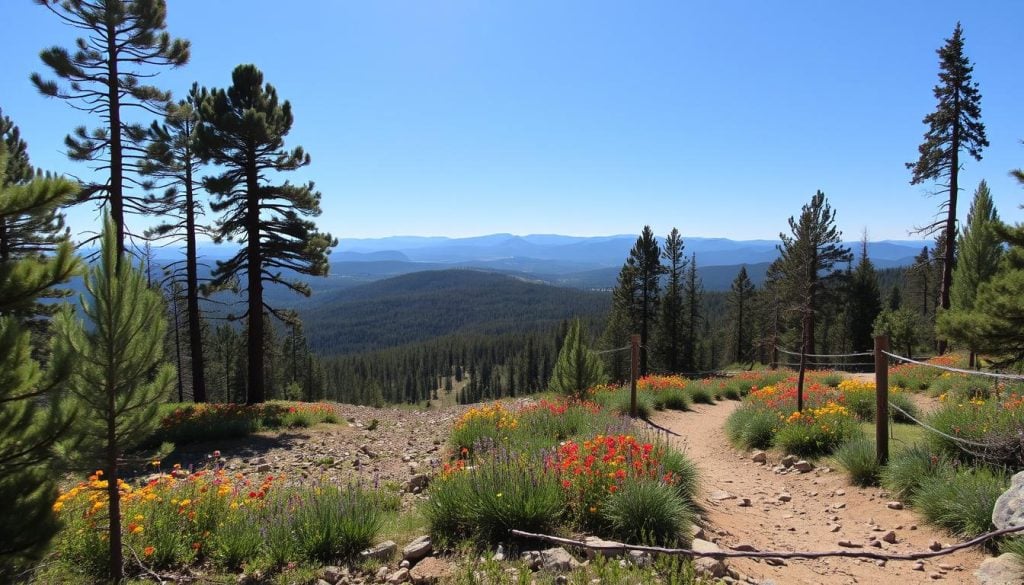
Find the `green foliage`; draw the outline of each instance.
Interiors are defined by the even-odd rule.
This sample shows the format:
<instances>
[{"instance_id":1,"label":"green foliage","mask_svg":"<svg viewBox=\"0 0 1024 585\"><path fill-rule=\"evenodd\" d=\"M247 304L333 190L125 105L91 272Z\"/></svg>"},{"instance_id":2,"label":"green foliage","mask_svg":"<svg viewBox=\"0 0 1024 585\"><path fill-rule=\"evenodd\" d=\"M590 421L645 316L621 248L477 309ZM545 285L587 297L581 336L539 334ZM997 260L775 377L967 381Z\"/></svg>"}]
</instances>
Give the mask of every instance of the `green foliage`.
<instances>
[{"instance_id":1,"label":"green foliage","mask_svg":"<svg viewBox=\"0 0 1024 585\"><path fill-rule=\"evenodd\" d=\"M733 412L727 419L725 428L727 437L734 446L745 449L766 449L772 446L775 433L780 425L780 420L774 412L750 405L742 405Z\"/></svg>"},{"instance_id":2,"label":"green foliage","mask_svg":"<svg viewBox=\"0 0 1024 585\"><path fill-rule=\"evenodd\" d=\"M1002 553L1006 553L1015 554L1017 562L1024 566L1024 537L1016 536L1018 537L1009 538L1000 543L999 548Z\"/></svg>"},{"instance_id":3,"label":"green foliage","mask_svg":"<svg viewBox=\"0 0 1024 585\"><path fill-rule=\"evenodd\" d=\"M922 342L921 332L922 326L919 314L913 310L905 307L896 310L888 309L883 310L874 321L874 335L887 335L890 339L893 350L905 353L906 357L913 357L915 348Z\"/></svg>"},{"instance_id":4,"label":"green foliage","mask_svg":"<svg viewBox=\"0 0 1024 585\"><path fill-rule=\"evenodd\" d=\"M681 451L661 443L657 443L654 450L661 454L661 466L667 472L672 474L675 487L679 496L684 501L691 502L695 499L699 486L699 471L695 463Z\"/></svg>"},{"instance_id":5,"label":"green foliage","mask_svg":"<svg viewBox=\"0 0 1024 585\"><path fill-rule=\"evenodd\" d=\"M477 538L491 543L507 540L509 530L513 528L529 531L548 533L556 527L563 516L565 505L562 488L554 474L544 472L544 461L538 456L503 454L484 458L471 468L451 472L434 481L431 486L431 497L425 505L425 514L430 524L432 534L442 542L446 539Z\"/></svg>"},{"instance_id":6,"label":"green foliage","mask_svg":"<svg viewBox=\"0 0 1024 585\"><path fill-rule=\"evenodd\" d=\"M374 496L355 487L342 488L326 484L303 492L291 502L293 509L292 526L302 558L326 563L340 560L345 561L355 559L359 552L369 547L382 526L382 507L374 501Z\"/></svg>"},{"instance_id":7,"label":"green foliage","mask_svg":"<svg viewBox=\"0 0 1024 585\"><path fill-rule=\"evenodd\" d=\"M877 272L867 253L867 240L865 235L862 244L860 259L850 278L850 282L847 292L847 305L849 329L850 347L853 352L861 352L870 350L873 346L873 323L882 309L880 289Z\"/></svg>"},{"instance_id":8,"label":"green foliage","mask_svg":"<svg viewBox=\"0 0 1024 585\"><path fill-rule=\"evenodd\" d=\"M658 316L656 336L652 358L660 368L673 372L682 370L682 354L688 341L686 337L686 326L687 316L685 311L683 289L683 279L687 261L683 255L684 243L678 229L673 228L665 239L660 258L665 261L664 269L666 274L664 295L660 298L660 310Z\"/></svg>"},{"instance_id":9,"label":"green foliage","mask_svg":"<svg viewBox=\"0 0 1024 585\"><path fill-rule=\"evenodd\" d=\"M715 403L713 389L702 381L698 381L688 385L686 390L693 403L712 405Z\"/></svg>"},{"instance_id":10,"label":"green foliage","mask_svg":"<svg viewBox=\"0 0 1024 585\"><path fill-rule=\"evenodd\" d=\"M936 452L971 462L985 462L995 465L1004 465L1014 469L1024 467L1024 400L1019 396L1014 396L1005 403L997 399L959 399L947 396L943 405L927 417L928 424L950 436L984 445L986 447L970 448L965 453L953 439L933 433L928 434L929 445Z\"/></svg>"},{"instance_id":11,"label":"green foliage","mask_svg":"<svg viewBox=\"0 0 1024 585\"><path fill-rule=\"evenodd\" d=\"M774 442L775 446L787 453L805 457L812 457L832 453L842 445L863 436L860 428L852 418L846 417L828 418L828 430L823 429L821 424L784 424L777 430Z\"/></svg>"},{"instance_id":12,"label":"green foliage","mask_svg":"<svg viewBox=\"0 0 1024 585\"><path fill-rule=\"evenodd\" d=\"M65 138L69 159L76 161L89 162L110 174L85 188L87 200L101 202L111 216L117 255L125 253L125 213L149 209L144 195L124 192L125 174L138 162L144 147L145 129L139 125L127 122L129 111L161 111L170 99L170 93L144 82L156 76L159 67L178 67L186 64L190 57L189 41L171 38L166 31L166 0L122 1L112 2L40 2L64 23L82 33L71 50L56 46L43 50L40 55L43 62L65 86L34 73L30 79L44 96L61 98L74 108L93 113L103 124L92 131L82 125Z\"/></svg>"},{"instance_id":13,"label":"green foliage","mask_svg":"<svg viewBox=\"0 0 1024 585\"><path fill-rule=\"evenodd\" d=\"M936 454L924 446L915 444L897 452L891 457L889 462L881 471L880 477L882 485L898 497L904 500L913 498L920 486L926 479L938 475L946 476L952 474L952 468L947 456Z\"/></svg>"},{"instance_id":14,"label":"green foliage","mask_svg":"<svg viewBox=\"0 0 1024 585\"><path fill-rule=\"evenodd\" d=\"M861 439L843 444L835 452L833 457L837 464L847 472L853 484L864 487L878 485L880 476L880 467L877 462L875 442Z\"/></svg>"},{"instance_id":15,"label":"green foliage","mask_svg":"<svg viewBox=\"0 0 1024 585\"><path fill-rule=\"evenodd\" d=\"M992 511L997 499L1009 486L1009 479L1004 473L994 471L987 467L966 468L952 473L936 474L923 480L912 500L913 505L930 522L947 529L960 537L969 538L982 534L992 529Z\"/></svg>"},{"instance_id":16,"label":"green foliage","mask_svg":"<svg viewBox=\"0 0 1024 585\"><path fill-rule=\"evenodd\" d=\"M689 409L690 402L690 398L687 392L681 388L671 387L657 392L653 394L653 404L656 409L663 409L684 411Z\"/></svg>"},{"instance_id":17,"label":"green foliage","mask_svg":"<svg viewBox=\"0 0 1024 585\"><path fill-rule=\"evenodd\" d=\"M609 535L625 543L670 546L675 546L687 540L689 536L689 528L694 518L693 510L680 497L675 487L661 482L647 481L628 481L607 499L600 512L609 528Z\"/></svg>"},{"instance_id":18,"label":"green foliage","mask_svg":"<svg viewBox=\"0 0 1024 585\"><path fill-rule=\"evenodd\" d=\"M122 574L121 527L117 481L120 477L119 465L126 452L139 445L153 434L158 424L158 404L170 394L174 375L173 367L163 362L163 344L166 325L161 294L147 287L144 275L133 267L128 259L118 254L113 222L108 217L103 231L100 262L89 270L85 280L88 296L82 299L82 311L89 320L89 327L74 317L70 307L65 306L55 320L54 357L59 361L77 358L74 370L66 385L74 406L80 412L74 423L75 444L65 446L64 455L86 467L102 469L109 486L110 512L109 516L110 574L116 580Z\"/></svg>"},{"instance_id":19,"label":"green foliage","mask_svg":"<svg viewBox=\"0 0 1024 585\"><path fill-rule=\"evenodd\" d=\"M50 509L56 490L52 474L53 444L67 429L71 414L64 406L59 386L68 375L74 356L54 356L45 372L33 358L30 334L20 318L32 310L39 296L55 285L68 280L79 266L65 240L50 257L40 255L0 257L0 517L5 518L0 527L0 581L24 562L40 557L59 526ZM74 184L61 179L41 178L18 184L8 183L13 176L7 145L11 137L4 129L0 150L0 232L24 219L50 217L58 206L69 199L78 190ZM0 128L10 121L0 116Z\"/></svg>"},{"instance_id":20,"label":"green foliage","mask_svg":"<svg viewBox=\"0 0 1024 585\"><path fill-rule=\"evenodd\" d=\"M732 284L728 298L729 308L729 328L730 350L727 352L731 360L739 363L751 361L753 353L752 337L753 305L756 288L749 278L745 264L740 270Z\"/></svg>"},{"instance_id":21,"label":"green foliage","mask_svg":"<svg viewBox=\"0 0 1024 585\"><path fill-rule=\"evenodd\" d=\"M579 319L575 319L570 326L555 365L549 387L554 392L575 398L582 398L587 390L591 387L604 382L605 378L602 365L598 357L589 350L585 341L581 323Z\"/></svg>"},{"instance_id":22,"label":"green foliage","mask_svg":"<svg viewBox=\"0 0 1024 585\"><path fill-rule=\"evenodd\" d=\"M248 378L249 404L265 401L265 374L261 357L263 352L265 301L263 295L263 284L281 285L306 296L310 294L309 286L300 281L286 279L284 273L317 276L328 274L327 253L338 242L328 234L319 232L312 221L302 218L320 215L320 196L312 182L299 186L286 182L276 185L267 184L267 174L294 171L310 163L310 156L300 147L289 151L284 148L284 138L290 131L293 121L290 102L279 103L276 89L269 84L263 85L263 74L254 65L239 65L232 73L232 85L226 89L205 90L200 109L200 123L197 129L197 154L202 160L225 168L221 175L204 178L203 185L213 196L211 210L225 214L218 221L215 242L242 236L246 245L229 260L218 263L212 274L211 288L226 288L243 279L247 282Z\"/></svg>"}]
</instances>

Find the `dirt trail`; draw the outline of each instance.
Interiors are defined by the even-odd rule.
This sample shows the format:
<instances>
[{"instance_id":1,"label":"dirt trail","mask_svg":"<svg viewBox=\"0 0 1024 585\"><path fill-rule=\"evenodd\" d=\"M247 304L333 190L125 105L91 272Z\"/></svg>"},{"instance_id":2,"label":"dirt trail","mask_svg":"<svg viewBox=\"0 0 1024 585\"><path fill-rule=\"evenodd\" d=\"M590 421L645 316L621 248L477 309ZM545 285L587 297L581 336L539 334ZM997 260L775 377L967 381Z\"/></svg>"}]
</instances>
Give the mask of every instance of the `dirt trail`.
<instances>
[{"instance_id":1,"label":"dirt trail","mask_svg":"<svg viewBox=\"0 0 1024 585\"><path fill-rule=\"evenodd\" d=\"M898 553L924 551L935 541L945 545L956 541L953 537L927 525L911 511L889 509L886 504L893 499L880 488L860 488L850 485L842 472L820 468L808 473L775 473L778 454L768 453L768 464L755 464L746 453L735 451L726 440L722 424L739 403L727 400L713 406L695 405L691 412L657 412L651 421L680 435L670 439L686 450L703 474L700 501L710 526L706 536L725 549L748 544L759 550L802 551L840 550L839 541L848 541L871 550ZM883 564L872 560L834 558L815 560L786 560L782 567L751 559L731 559L729 564L748 576L777 583L826 585L860 583L976 583L973 573L985 556L975 549L924 561L924 570L914 570L914 561L889 561ZM890 530L895 532L896 544L882 543L882 549L869 547L872 535L879 540ZM780 501L781 494L792 496L789 502ZM742 507L744 497L749 499L751 505Z\"/></svg>"}]
</instances>

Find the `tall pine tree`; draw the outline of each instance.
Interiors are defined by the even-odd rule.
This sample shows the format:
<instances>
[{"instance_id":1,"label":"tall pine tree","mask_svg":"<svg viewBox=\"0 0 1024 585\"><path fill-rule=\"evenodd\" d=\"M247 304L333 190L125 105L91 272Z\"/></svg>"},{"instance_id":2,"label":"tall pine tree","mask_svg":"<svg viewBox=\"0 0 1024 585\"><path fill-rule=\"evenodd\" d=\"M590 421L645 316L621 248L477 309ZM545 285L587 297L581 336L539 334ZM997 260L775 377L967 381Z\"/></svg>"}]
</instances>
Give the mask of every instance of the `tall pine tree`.
<instances>
[{"instance_id":1,"label":"tall pine tree","mask_svg":"<svg viewBox=\"0 0 1024 585\"><path fill-rule=\"evenodd\" d=\"M59 527L51 508L57 493L56 474L51 467L53 456L52 447L68 427L70 416L61 399L59 385L69 374L73 356L52 357L45 373L31 356L32 350L30 334L17 316L36 304L36 299L48 289L69 279L79 267L68 242L61 242L51 256L32 255L0 262L0 519L0 582L15 582L14 573L24 562L39 559ZM64 179L39 178L26 182L0 184L0 222L9 225L20 218L36 216L44 217L74 196L78 186ZM6 145L0 141L0 177L7 177L8 159Z\"/></svg>"},{"instance_id":2,"label":"tall pine tree","mask_svg":"<svg viewBox=\"0 0 1024 585\"><path fill-rule=\"evenodd\" d=\"M683 254L684 244L678 229L673 228L665 240L662 252L662 258L665 262L665 274L667 275L664 293L661 299L657 333L655 344L656 350L656 362L658 366L671 372L679 372L684 341L686 315L684 308L683 288L682 283L687 262Z\"/></svg>"},{"instance_id":3,"label":"tall pine tree","mask_svg":"<svg viewBox=\"0 0 1024 585\"><path fill-rule=\"evenodd\" d=\"M603 382L605 378L600 358L588 349L585 337L585 332L579 319L574 319L567 333L558 356L549 385L551 391L563 394L575 398L582 398L590 387Z\"/></svg>"},{"instance_id":4,"label":"tall pine tree","mask_svg":"<svg viewBox=\"0 0 1024 585\"><path fill-rule=\"evenodd\" d=\"M936 110L926 116L923 121L927 126L923 142L919 147L919 160L906 165L912 172L911 185L938 180L940 188L949 194L939 208L946 216L920 229L927 234L941 232L946 235L941 253L941 278L939 284L939 304L942 309L950 309L956 235L957 201L959 190L959 173L962 163L960 155L965 152L976 160L981 160L981 150L989 145L981 118L981 95L977 83L972 80L973 67L964 54L964 40L961 26L958 21L951 38L937 51L939 58L939 83L932 89L937 102Z\"/></svg>"},{"instance_id":5,"label":"tall pine tree","mask_svg":"<svg viewBox=\"0 0 1024 585\"><path fill-rule=\"evenodd\" d=\"M244 247L229 260L217 263L211 286L225 286L243 278L247 296L248 364L248 403L260 403L266 399L265 374L262 355L265 335L264 315L268 312L282 318L289 317L264 302L264 284L279 284L308 297L311 291L305 283L287 278L282 271L315 276L325 275L328 270L328 251L338 242L328 234L318 232L313 222L302 218L319 216L321 195L311 182L303 185L268 183L270 176L297 170L310 163L310 157L301 147L285 150L284 139L293 124L291 105L287 100L280 104L275 88L269 84L263 85L263 75L254 65L239 65L233 72L230 88L210 90L202 103L198 133L198 153L201 158L224 168L220 175L204 178L204 186L213 195L212 210L224 215L217 221L215 242L238 239Z\"/></svg>"},{"instance_id":6,"label":"tall pine tree","mask_svg":"<svg viewBox=\"0 0 1024 585\"><path fill-rule=\"evenodd\" d=\"M731 346L730 354L734 362L740 363L751 361L751 325L753 317L753 307L756 289L749 277L744 264L740 269L730 288L729 298L728 296Z\"/></svg>"},{"instance_id":7,"label":"tall pine tree","mask_svg":"<svg viewBox=\"0 0 1024 585\"><path fill-rule=\"evenodd\" d=\"M66 87L35 73L31 79L43 95L66 100L75 108L96 116L103 124L91 131L82 125L64 140L72 160L92 163L108 174L103 179L84 187L81 199L99 202L108 209L115 226L117 248L122 254L126 249L125 213L148 213L145 196L130 193L145 131L143 126L132 121L130 111L142 111L161 116L171 93L142 82L154 76L161 67L178 67L187 63L191 54L188 41L171 38L166 31L166 0L36 0L69 26L85 33L76 40L74 53L57 46L42 51L41 60Z\"/></svg>"},{"instance_id":8,"label":"tall pine tree","mask_svg":"<svg viewBox=\"0 0 1024 585\"><path fill-rule=\"evenodd\" d=\"M683 291L685 299L685 327L686 333L683 346L683 357L681 361L681 368L688 372L695 372L704 366L700 350L702 343L702 331L707 323L703 314L703 284L697 270L696 255L692 253L688 266L683 286Z\"/></svg>"},{"instance_id":9,"label":"tall pine tree","mask_svg":"<svg viewBox=\"0 0 1024 585\"><path fill-rule=\"evenodd\" d=\"M850 349L854 352L863 352L869 350L873 347L873 323L882 309L878 278L875 268L868 255L867 237L866 233L862 241L860 259L850 278L845 305L848 317L848 334L851 345Z\"/></svg>"},{"instance_id":10,"label":"tall pine tree","mask_svg":"<svg viewBox=\"0 0 1024 585\"><path fill-rule=\"evenodd\" d=\"M642 377L648 373L651 335L656 325L660 301L660 277L665 271L660 262L661 253L658 243L650 226L645 226L630 252L627 262L633 269L637 294L634 311L635 325L640 336L640 350L639 373Z\"/></svg>"}]
</instances>

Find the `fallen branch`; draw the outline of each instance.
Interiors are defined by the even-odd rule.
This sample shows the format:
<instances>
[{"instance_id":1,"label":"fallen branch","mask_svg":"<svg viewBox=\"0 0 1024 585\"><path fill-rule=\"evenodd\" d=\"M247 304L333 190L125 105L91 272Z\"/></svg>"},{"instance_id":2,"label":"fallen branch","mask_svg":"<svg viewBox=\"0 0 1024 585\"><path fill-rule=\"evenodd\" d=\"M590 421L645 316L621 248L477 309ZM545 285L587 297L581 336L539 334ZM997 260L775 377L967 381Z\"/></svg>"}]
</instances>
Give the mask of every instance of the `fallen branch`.
<instances>
[{"instance_id":1,"label":"fallen branch","mask_svg":"<svg viewBox=\"0 0 1024 585\"><path fill-rule=\"evenodd\" d=\"M590 544L576 540L549 535L531 533L515 529L511 530L511 534L515 536L540 540L565 545L595 550L618 551L638 551L670 555L680 555L696 557L729 558L739 558L814 559L830 557L863 558L878 560L922 560L951 554L958 551L976 546L994 538L1024 531L1024 525L989 532L968 541L937 550L900 554L877 552L865 550L805 551L729 551L707 552L688 549L635 545L620 543L607 543L602 545Z\"/></svg>"}]
</instances>

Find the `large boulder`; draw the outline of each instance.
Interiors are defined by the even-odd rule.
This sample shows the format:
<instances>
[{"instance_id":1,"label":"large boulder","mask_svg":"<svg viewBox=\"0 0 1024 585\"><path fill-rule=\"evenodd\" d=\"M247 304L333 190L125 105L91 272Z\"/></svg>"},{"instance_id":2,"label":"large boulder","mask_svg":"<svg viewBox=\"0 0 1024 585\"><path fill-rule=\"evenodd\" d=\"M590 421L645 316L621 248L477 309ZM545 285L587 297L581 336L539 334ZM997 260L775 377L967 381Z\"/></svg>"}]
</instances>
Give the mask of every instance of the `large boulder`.
<instances>
[{"instance_id":1,"label":"large boulder","mask_svg":"<svg viewBox=\"0 0 1024 585\"><path fill-rule=\"evenodd\" d=\"M1004 553L998 557L990 558L984 561L974 574L982 585L1019 585L1024 582L1024 567L1014 553Z\"/></svg>"},{"instance_id":2,"label":"large boulder","mask_svg":"<svg viewBox=\"0 0 1024 585\"><path fill-rule=\"evenodd\" d=\"M1013 476L1010 488L998 498L992 512L992 522L998 529L1002 529L1024 525L1024 470Z\"/></svg>"}]
</instances>

